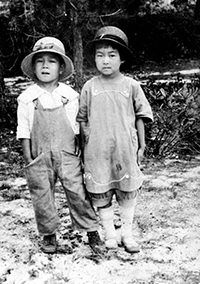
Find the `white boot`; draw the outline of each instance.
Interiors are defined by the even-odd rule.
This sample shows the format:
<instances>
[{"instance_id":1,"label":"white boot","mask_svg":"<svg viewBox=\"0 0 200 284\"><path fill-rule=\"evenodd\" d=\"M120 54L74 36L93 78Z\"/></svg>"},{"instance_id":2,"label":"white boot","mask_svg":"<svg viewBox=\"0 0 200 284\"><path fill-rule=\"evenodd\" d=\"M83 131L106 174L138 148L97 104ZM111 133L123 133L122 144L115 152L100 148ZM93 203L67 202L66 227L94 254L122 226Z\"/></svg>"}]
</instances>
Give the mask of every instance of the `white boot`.
<instances>
[{"instance_id":1,"label":"white boot","mask_svg":"<svg viewBox=\"0 0 200 284\"><path fill-rule=\"evenodd\" d=\"M118 245L117 244L117 238L115 229L114 224L114 214L113 207L111 206L107 208L99 208L98 213L99 213L99 217L101 221L103 227L105 231L105 244L106 248L111 249L116 249Z\"/></svg>"},{"instance_id":2,"label":"white boot","mask_svg":"<svg viewBox=\"0 0 200 284\"><path fill-rule=\"evenodd\" d=\"M128 207L128 208L120 206L121 216L121 242L124 246L126 251L130 253L135 253L140 251L140 250L139 246L133 238L132 232L133 216L134 218L135 205L132 207Z\"/></svg>"}]
</instances>

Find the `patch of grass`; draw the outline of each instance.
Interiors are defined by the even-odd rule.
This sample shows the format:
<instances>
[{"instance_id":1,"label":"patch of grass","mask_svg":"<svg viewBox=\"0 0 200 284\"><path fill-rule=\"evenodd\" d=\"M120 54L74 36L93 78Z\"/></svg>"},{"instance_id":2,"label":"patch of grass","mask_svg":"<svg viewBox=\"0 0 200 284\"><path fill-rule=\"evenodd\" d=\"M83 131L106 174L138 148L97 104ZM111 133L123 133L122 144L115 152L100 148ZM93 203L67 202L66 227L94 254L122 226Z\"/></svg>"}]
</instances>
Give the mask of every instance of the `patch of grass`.
<instances>
[{"instance_id":1,"label":"patch of grass","mask_svg":"<svg viewBox=\"0 0 200 284\"><path fill-rule=\"evenodd\" d=\"M8 188L3 188L5 189L1 192L0 193L3 198L7 201L11 201L23 198L23 192L19 190L13 189L12 190L11 186Z\"/></svg>"},{"instance_id":2,"label":"patch of grass","mask_svg":"<svg viewBox=\"0 0 200 284\"><path fill-rule=\"evenodd\" d=\"M0 186L0 191L4 190L8 190L12 187L11 186L9 183L5 182L3 182Z\"/></svg>"}]
</instances>

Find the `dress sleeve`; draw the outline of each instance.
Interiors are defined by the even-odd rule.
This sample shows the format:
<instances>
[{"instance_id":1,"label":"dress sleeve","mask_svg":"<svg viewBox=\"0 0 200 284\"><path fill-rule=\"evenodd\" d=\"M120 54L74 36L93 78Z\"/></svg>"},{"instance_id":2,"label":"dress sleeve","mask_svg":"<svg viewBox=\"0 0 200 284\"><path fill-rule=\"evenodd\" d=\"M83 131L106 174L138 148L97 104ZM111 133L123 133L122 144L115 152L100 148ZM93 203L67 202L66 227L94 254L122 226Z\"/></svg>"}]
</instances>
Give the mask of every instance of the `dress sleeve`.
<instances>
[{"instance_id":1,"label":"dress sleeve","mask_svg":"<svg viewBox=\"0 0 200 284\"><path fill-rule=\"evenodd\" d=\"M140 85L137 81L134 80L134 84L133 82L132 87L133 100L134 108L136 116L136 118L143 118L144 120L144 122L153 122L153 115L151 107Z\"/></svg>"},{"instance_id":2,"label":"dress sleeve","mask_svg":"<svg viewBox=\"0 0 200 284\"><path fill-rule=\"evenodd\" d=\"M89 116L88 112L89 108L90 92L90 81L86 82L81 91L80 100L79 109L76 120L79 122L83 122L83 121L87 122L88 120L88 116Z\"/></svg>"}]
</instances>

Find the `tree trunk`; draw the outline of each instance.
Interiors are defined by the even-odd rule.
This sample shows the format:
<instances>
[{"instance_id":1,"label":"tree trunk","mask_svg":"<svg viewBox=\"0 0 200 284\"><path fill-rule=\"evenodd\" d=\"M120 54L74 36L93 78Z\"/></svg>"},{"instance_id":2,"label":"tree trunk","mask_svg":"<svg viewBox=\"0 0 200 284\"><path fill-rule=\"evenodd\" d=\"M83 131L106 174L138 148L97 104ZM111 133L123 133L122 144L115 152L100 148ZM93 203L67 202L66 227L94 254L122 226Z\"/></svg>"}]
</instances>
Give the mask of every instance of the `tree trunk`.
<instances>
[{"instance_id":1,"label":"tree trunk","mask_svg":"<svg viewBox=\"0 0 200 284\"><path fill-rule=\"evenodd\" d=\"M4 122L5 108L4 109L5 101L5 95L4 90L5 92L5 86L3 74L3 69L1 63L0 64L0 110L1 116L0 123L2 124Z\"/></svg>"},{"instance_id":2,"label":"tree trunk","mask_svg":"<svg viewBox=\"0 0 200 284\"><path fill-rule=\"evenodd\" d=\"M194 18L198 20L199 19L200 21L200 0L197 0L194 12Z\"/></svg>"},{"instance_id":3,"label":"tree trunk","mask_svg":"<svg viewBox=\"0 0 200 284\"><path fill-rule=\"evenodd\" d=\"M76 86L75 86L77 91L80 91L82 87L83 83L83 46L82 37L81 26L79 25L78 16L78 11L73 8L71 8L71 15L73 30L73 57L75 72L75 80Z\"/></svg>"}]
</instances>

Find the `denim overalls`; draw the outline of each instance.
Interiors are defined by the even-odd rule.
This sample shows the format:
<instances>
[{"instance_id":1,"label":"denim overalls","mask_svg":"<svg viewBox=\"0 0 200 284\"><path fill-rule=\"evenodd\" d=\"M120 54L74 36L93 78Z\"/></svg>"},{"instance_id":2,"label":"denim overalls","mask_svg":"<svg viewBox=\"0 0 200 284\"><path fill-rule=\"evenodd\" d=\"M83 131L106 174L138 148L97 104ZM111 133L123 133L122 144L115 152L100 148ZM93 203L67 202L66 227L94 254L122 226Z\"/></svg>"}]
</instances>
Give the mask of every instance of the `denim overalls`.
<instances>
[{"instance_id":1,"label":"denim overalls","mask_svg":"<svg viewBox=\"0 0 200 284\"><path fill-rule=\"evenodd\" d=\"M77 229L89 231L95 231L98 227L98 223L96 218L96 214L87 196L83 181L80 158L75 153L75 135L72 129L66 114L65 105L52 109L44 109L38 98L34 102L35 106L34 117L31 135L31 148L33 160L30 164L25 167L27 180L33 204L37 226L40 235L49 235L55 233L60 226L60 222L55 205L54 199L55 189L55 184L58 177L64 189L67 198L72 224Z\"/></svg>"}]
</instances>

